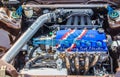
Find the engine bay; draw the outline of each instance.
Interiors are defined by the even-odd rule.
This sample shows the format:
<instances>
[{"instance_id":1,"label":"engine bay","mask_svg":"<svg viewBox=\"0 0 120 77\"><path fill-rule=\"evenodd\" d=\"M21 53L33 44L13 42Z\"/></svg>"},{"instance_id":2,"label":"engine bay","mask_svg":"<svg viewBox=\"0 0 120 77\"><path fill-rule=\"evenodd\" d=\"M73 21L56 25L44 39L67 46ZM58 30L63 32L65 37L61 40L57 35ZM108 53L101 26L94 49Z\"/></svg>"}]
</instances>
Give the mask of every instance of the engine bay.
<instances>
[{"instance_id":1,"label":"engine bay","mask_svg":"<svg viewBox=\"0 0 120 77\"><path fill-rule=\"evenodd\" d=\"M119 62L120 40L120 9L114 6L105 3L103 4L67 4L45 5L29 5L29 2L22 6L24 7L23 11L24 11L22 19L22 32L23 32L20 37L13 45L3 57L2 59L8 61L6 62L10 62L13 58L14 60L14 65L17 70L18 71L23 74L34 75L46 75L50 76L53 75L57 76L61 75L62 76L73 75L78 76L76 75L83 76L103 76L107 74L114 74L119 66ZM13 52L14 50L14 53L10 53Z\"/></svg>"},{"instance_id":2,"label":"engine bay","mask_svg":"<svg viewBox=\"0 0 120 77\"><path fill-rule=\"evenodd\" d=\"M91 75L100 76L111 73L112 74L113 73L112 62L113 62L110 56L109 52L111 48L112 42L112 38L110 34L108 34L108 33L104 27L106 23L105 18L105 13L101 14L99 13L101 12L96 13L93 9L89 8L91 9L58 9L56 10L58 17L56 17L56 24L48 25L51 23L47 24L48 23L45 24L47 27L49 31L46 33L46 28L44 32L44 28L43 30L43 35L39 35L41 34L42 29L40 32L41 33L37 32L38 36L33 37L31 42L32 42L33 47L31 51L29 57L30 59L31 60L26 63L25 68L26 66L28 70L29 69L31 75L32 71L41 72L41 75L45 75L43 74L50 75ZM35 69L33 68L39 68L38 71ZM50 73L45 73L48 72L51 71ZM120 44L119 40L118 43ZM28 50L27 48L26 51Z\"/></svg>"}]
</instances>

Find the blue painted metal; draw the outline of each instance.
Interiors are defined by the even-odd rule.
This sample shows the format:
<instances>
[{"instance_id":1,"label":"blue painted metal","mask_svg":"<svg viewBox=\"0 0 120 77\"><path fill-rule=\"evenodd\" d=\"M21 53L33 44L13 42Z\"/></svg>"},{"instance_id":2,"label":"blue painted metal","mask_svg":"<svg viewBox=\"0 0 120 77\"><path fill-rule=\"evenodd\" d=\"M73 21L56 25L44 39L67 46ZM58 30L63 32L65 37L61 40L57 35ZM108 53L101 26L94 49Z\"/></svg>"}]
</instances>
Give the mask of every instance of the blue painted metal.
<instances>
[{"instance_id":1,"label":"blue painted metal","mask_svg":"<svg viewBox=\"0 0 120 77\"><path fill-rule=\"evenodd\" d=\"M16 12L20 17L22 14L23 10L22 6L18 6L20 7L16 10Z\"/></svg>"},{"instance_id":2,"label":"blue painted metal","mask_svg":"<svg viewBox=\"0 0 120 77\"><path fill-rule=\"evenodd\" d=\"M110 6L107 7L109 17L113 19L116 18L120 17L119 16L119 12L115 10Z\"/></svg>"},{"instance_id":3,"label":"blue painted metal","mask_svg":"<svg viewBox=\"0 0 120 77\"><path fill-rule=\"evenodd\" d=\"M73 33L66 39L65 40L61 40L62 36L67 32L70 30L59 30L61 31L57 31L56 36L57 37L53 40L41 40L38 38L34 38L33 40L33 44L36 45L42 44L56 46L56 45L60 45L61 46L57 49L60 51L64 51L72 45L73 43L76 44L76 45L77 46L70 51L76 52L74 51L83 52L106 52L108 51L106 41L105 43L106 37L105 33L100 33L96 30L88 30L87 32L82 38L75 41L74 40L75 38L79 36L82 32L84 30L77 30Z\"/></svg>"},{"instance_id":4,"label":"blue painted metal","mask_svg":"<svg viewBox=\"0 0 120 77\"><path fill-rule=\"evenodd\" d=\"M112 7L108 5L107 7L108 13L109 14L114 11Z\"/></svg>"}]
</instances>

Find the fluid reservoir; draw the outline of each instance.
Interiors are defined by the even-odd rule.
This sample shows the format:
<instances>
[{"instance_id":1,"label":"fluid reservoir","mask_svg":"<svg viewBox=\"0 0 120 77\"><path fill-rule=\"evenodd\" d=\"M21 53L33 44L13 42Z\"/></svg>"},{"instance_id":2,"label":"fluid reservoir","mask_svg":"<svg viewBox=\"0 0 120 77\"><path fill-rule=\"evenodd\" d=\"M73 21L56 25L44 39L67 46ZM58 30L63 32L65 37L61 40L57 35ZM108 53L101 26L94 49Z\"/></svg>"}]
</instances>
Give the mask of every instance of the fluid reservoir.
<instances>
[{"instance_id":1,"label":"fluid reservoir","mask_svg":"<svg viewBox=\"0 0 120 77\"><path fill-rule=\"evenodd\" d=\"M116 30L120 30L120 9L114 10L109 6L107 9L108 9L108 21L110 28L114 30L115 29Z\"/></svg>"}]
</instances>

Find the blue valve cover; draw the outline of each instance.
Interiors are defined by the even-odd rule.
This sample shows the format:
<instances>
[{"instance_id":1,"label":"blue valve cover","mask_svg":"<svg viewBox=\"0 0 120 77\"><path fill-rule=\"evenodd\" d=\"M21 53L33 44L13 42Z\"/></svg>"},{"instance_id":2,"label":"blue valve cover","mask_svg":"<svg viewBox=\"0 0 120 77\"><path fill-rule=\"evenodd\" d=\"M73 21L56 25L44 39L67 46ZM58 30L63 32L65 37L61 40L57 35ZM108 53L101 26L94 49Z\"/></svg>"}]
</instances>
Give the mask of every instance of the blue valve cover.
<instances>
[{"instance_id":1,"label":"blue valve cover","mask_svg":"<svg viewBox=\"0 0 120 77\"><path fill-rule=\"evenodd\" d=\"M76 31L72 33L68 35L67 35L66 39L63 39L63 35L64 37L66 33L70 31L71 30L61 30L57 32L56 36L57 44L59 45L58 50L60 51L64 51L69 48L72 47L73 44L76 46L72 48L71 51L86 52L106 52L108 51L106 41L105 43L106 37L105 33L100 33L96 30L89 30L85 32L87 33L84 33L84 35L81 35L82 34L83 30L74 30ZM81 36L81 38L77 39L76 38L80 36L80 34Z\"/></svg>"},{"instance_id":2,"label":"blue valve cover","mask_svg":"<svg viewBox=\"0 0 120 77\"><path fill-rule=\"evenodd\" d=\"M46 45L55 46L57 47L57 50L62 51L60 52L65 51L70 48L71 48L70 51L74 52L78 51L76 52L105 52L105 54L108 50L107 45L105 41L106 40L106 36L105 33L100 33L96 30L87 30L86 32L83 30L76 30L73 32L69 34L67 33L71 31L70 30L59 30L61 31L57 31L56 36L57 37L51 40L50 39L48 40L40 40L40 38L34 38L33 40L33 44L36 45L42 44ZM78 38L79 37L81 38Z\"/></svg>"}]
</instances>

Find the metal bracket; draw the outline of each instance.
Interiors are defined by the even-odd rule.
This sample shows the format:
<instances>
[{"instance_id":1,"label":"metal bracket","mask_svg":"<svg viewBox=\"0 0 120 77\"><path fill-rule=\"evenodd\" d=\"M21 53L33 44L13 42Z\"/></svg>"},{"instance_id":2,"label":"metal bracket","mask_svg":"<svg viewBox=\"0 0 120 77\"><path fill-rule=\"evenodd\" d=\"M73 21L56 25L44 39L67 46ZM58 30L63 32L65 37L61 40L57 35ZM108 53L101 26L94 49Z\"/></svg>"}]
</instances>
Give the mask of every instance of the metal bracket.
<instances>
[{"instance_id":1,"label":"metal bracket","mask_svg":"<svg viewBox=\"0 0 120 77\"><path fill-rule=\"evenodd\" d=\"M7 75L6 74L5 72L7 67L5 66L1 66L0 71L0 77L12 77Z\"/></svg>"}]
</instances>

